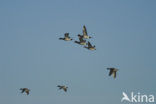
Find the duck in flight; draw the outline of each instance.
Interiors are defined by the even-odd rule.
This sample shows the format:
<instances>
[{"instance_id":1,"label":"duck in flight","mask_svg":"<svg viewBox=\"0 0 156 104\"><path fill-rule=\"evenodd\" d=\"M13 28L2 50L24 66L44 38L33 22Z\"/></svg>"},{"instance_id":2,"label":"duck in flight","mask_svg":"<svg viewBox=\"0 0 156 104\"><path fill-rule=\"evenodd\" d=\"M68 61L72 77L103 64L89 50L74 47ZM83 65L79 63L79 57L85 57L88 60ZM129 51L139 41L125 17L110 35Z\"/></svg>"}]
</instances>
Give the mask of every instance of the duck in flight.
<instances>
[{"instance_id":1,"label":"duck in flight","mask_svg":"<svg viewBox=\"0 0 156 104\"><path fill-rule=\"evenodd\" d=\"M80 35L85 39L89 39L93 37L88 36L87 30L85 24L83 27L83 35Z\"/></svg>"},{"instance_id":2,"label":"duck in flight","mask_svg":"<svg viewBox=\"0 0 156 104\"><path fill-rule=\"evenodd\" d=\"M88 46L89 47L85 46L83 47L86 48L90 50L96 50L95 45L93 47L89 41L88 42L87 44Z\"/></svg>"},{"instance_id":3,"label":"duck in flight","mask_svg":"<svg viewBox=\"0 0 156 104\"><path fill-rule=\"evenodd\" d=\"M56 87L59 87L60 91L62 88L66 93L68 88L69 87L67 87L63 85L64 86L59 85Z\"/></svg>"},{"instance_id":4,"label":"duck in flight","mask_svg":"<svg viewBox=\"0 0 156 104\"><path fill-rule=\"evenodd\" d=\"M83 39L83 36L82 36L79 34L78 33L79 41L75 41L75 43L82 45L86 45L86 40Z\"/></svg>"},{"instance_id":5,"label":"duck in flight","mask_svg":"<svg viewBox=\"0 0 156 104\"><path fill-rule=\"evenodd\" d=\"M69 37L69 33L65 33L64 36L64 38L58 38L61 40L69 41L74 40Z\"/></svg>"},{"instance_id":6,"label":"duck in flight","mask_svg":"<svg viewBox=\"0 0 156 104\"><path fill-rule=\"evenodd\" d=\"M92 37L88 36L87 30L85 24L83 27L83 37L84 39L88 39Z\"/></svg>"},{"instance_id":7,"label":"duck in flight","mask_svg":"<svg viewBox=\"0 0 156 104\"><path fill-rule=\"evenodd\" d=\"M26 88L20 88L22 94L23 93L25 92L28 96L29 94L30 89Z\"/></svg>"},{"instance_id":8,"label":"duck in flight","mask_svg":"<svg viewBox=\"0 0 156 104\"><path fill-rule=\"evenodd\" d=\"M110 77L113 73L113 77L116 78L116 74L118 70L119 69L113 68L107 68L107 70L110 70L109 75Z\"/></svg>"}]
</instances>

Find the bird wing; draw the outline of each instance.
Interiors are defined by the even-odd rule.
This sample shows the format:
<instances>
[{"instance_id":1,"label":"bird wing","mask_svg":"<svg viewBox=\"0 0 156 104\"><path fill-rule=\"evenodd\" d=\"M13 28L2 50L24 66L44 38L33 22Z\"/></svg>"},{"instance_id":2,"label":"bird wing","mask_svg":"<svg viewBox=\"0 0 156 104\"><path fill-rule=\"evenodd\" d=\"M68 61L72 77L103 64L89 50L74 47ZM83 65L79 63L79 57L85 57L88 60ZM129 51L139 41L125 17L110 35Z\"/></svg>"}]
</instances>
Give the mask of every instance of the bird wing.
<instances>
[{"instance_id":1,"label":"bird wing","mask_svg":"<svg viewBox=\"0 0 156 104\"><path fill-rule=\"evenodd\" d=\"M24 91L28 94L26 95L29 95L29 90Z\"/></svg>"},{"instance_id":2,"label":"bird wing","mask_svg":"<svg viewBox=\"0 0 156 104\"><path fill-rule=\"evenodd\" d=\"M26 90L21 88L20 91L21 89L21 93L22 93Z\"/></svg>"},{"instance_id":3,"label":"bird wing","mask_svg":"<svg viewBox=\"0 0 156 104\"><path fill-rule=\"evenodd\" d=\"M106 69L110 70L114 70L116 68L111 67Z\"/></svg>"},{"instance_id":4,"label":"bird wing","mask_svg":"<svg viewBox=\"0 0 156 104\"><path fill-rule=\"evenodd\" d=\"M67 88L63 88L64 91L67 92Z\"/></svg>"},{"instance_id":5,"label":"bird wing","mask_svg":"<svg viewBox=\"0 0 156 104\"><path fill-rule=\"evenodd\" d=\"M109 75L110 77L112 75L113 71L114 70L110 70Z\"/></svg>"},{"instance_id":6,"label":"bird wing","mask_svg":"<svg viewBox=\"0 0 156 104\"><path fill-rule=\"evenodd\" d=\"M87 34L87 30L84 24L83 29L83 35L89 35Z\"/></svg>"},{"instance_id":7,"label":"bird wing","mask_svg":"<svg viewBox=\"0 0 156 104\"><path fill-rule=\"evenodd\" d=\"M91 43L88 41L88 47L92 47Z\"/></svg>"},{"instance_id":8,"label":"bird wing","mask_svg":"<svg viewBox=\"0 0 156 104\"><path fill-rule=\"evenodd\" d=\"M116 71L113 71L113 77L116 78Z\"/></svg>"},{"instance_id":9,"label":"bird wing","mask_svg":"<svg viewBox=\"0 0 156 104\"><path fill-rule=\"evenodd\" d=\"M69 33L65 33L64 35L65 37L69 37Z\"/></svg>"}]
</instances>

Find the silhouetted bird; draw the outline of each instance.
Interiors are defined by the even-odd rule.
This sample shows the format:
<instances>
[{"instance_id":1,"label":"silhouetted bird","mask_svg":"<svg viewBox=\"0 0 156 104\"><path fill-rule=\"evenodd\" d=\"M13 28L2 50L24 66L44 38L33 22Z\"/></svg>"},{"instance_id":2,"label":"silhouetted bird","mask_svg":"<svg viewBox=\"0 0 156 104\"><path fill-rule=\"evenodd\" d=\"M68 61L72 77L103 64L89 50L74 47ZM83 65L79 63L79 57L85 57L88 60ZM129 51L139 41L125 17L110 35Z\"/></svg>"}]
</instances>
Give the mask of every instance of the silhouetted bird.
<instances>
[{"instance_id":1,"label":"silhouetted bird","mask_svg":"<svg viewBox=\"0 0 156 104\"><path fill-rule=\"evenodd\" d=\"M59 85L56 87L59 87L60 91L62 89L66 92L67 92L67 88L69 87Z\"/></svg>"},{"instance_id":2,"label":"silhouetted bird","mask_svg":"<svg viewBox=\"0 0 156 104\"><path fill-rule=\"evenodd\" d=\"M85 46L83 47L86 48L90 50L96 50L95 45L93 47L89 41L88 42L87 44L88 46L89 47Z\"/></svg>"},{"instance_id":3,"label":"silhouetted bird","mask_svg":"<svg viewBox=\"0 0 156 104\"><path fill-rule=\"evenodd\" d=\"M22 94L23 93L25 92L28 96L29 94L30 89L26 88L20 88Z\"/></svg>"},{"instance_id":4,"label":"silhouetted bird","mask_svg":"<svg viewBox=\"0 0 156 104\"><path fill-rule=\"evenodd\" d=\"M65 33L64 36L64 38L58 38L61 40L69 41L73 40L69 37L69 33Z\"/></svg>"},{"instance_id":5,"label":"silhouetted bird","mask_svg":"<svg viewBox=\"0 0 156 104\"><path fill-rule=\"evenodd\" d=\"M78 33L79 41L75 41L75 43L82 45L86 45L86 40L83 39L83 36L82 36L79 34Z\"/></svg>"},{"instance_id":6,"label":"silhouetted bird","mask_svg":"<svg viewBox=\"0 0 156 104\"><path fill-rule=\"evenodd\" d=\"M119 70L115 68L107 68L107 70L110 70L109 75L110 77L113 73L113 77L116 78L116 72Z\"/></svg>"}]
</instances>

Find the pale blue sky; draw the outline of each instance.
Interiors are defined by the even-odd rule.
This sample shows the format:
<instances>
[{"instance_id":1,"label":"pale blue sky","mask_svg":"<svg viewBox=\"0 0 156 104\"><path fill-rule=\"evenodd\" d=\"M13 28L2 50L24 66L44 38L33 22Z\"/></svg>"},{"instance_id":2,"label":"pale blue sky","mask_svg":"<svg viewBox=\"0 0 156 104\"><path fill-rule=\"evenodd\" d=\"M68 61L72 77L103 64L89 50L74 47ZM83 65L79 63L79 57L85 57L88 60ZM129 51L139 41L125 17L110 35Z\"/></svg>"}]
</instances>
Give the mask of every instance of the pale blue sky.
<instances>
[{"instance_id":1,"label":"pale blue sky","mask_svg":"<svg viewBox=\"0 0 156 104\"><path fill-rule=\"evenodd\" d=\"M20 0L0 0L0 104L62 104L60 103L69 104L121 104L122 91L129 93L132 91L143 94L154 94L156 97L156 85L155 81L156 69L156 9L156 0L98 0ZM82 32L83 25L86 25L88 32L93 38L89 40L93 45L96 45L97 51L90 51L72 42L66 42L57 39L62 37L65 32L69 32L71 37L77 40L77 34ZM107 67L115 67L120 69L115 80L111 77L108 76ZM22 87L27 87L31 89L30 95L28 96L21 94L19 90ZM67 93L58 90L57 85L62 84L66 85L70 88Z\"/></svg>"}]
</instances>

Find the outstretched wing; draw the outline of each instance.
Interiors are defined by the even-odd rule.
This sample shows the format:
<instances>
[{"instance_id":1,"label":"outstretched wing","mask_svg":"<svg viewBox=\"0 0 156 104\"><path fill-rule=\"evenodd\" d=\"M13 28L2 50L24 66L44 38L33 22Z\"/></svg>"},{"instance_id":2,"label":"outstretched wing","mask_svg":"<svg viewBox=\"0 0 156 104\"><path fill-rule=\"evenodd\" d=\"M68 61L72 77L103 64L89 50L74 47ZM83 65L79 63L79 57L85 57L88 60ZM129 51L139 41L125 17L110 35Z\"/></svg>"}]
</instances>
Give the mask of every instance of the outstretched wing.
<instances>
[{"instance_id":1,"label":"outstretched wing","mask_svg":"<svg viewBox=\"0 0 156 104\"><path fill-rule=\"evenodd\" d=\"M88 47L92 47L91 43L88 41Z\"/></svg>"},{"instance_id":2,"label":"outstretched wing","mask_svg":"<svg viewBox=\"0 0 156 104\"><path fill-rule=\"evenodd\" d=\"M23 93L24 93L25 90L23 88L20 89L22 94Z\"/></svg>"},{"instance_id":3,"label":"outstretched wing","mask_svg":"<svg viewBox=\"0 0 156 104\"><path fill-rule=\"evenodd\" d=\"M113 77L116 78L116 71L113 71Z\"/></svg>"},{"instance_id":4,"label":"outstretched wing","mask_svg":"<svg viewBox=\"0 0 156 104\"><path fill-rule=\"evenodd\" d=\"M112 75L113 71L114 70L110 70L109 75L110 77Z\"/></svg>"},{"instance_id":5,"label":"outstretched wing","mask_svg":"<svg viewBox=\"0 0 156 104\"><path fill-rule=\"evenodd\" d=\"M83 29L83 35L89 35L87 34L87 30L84 24Z\"/></svg>"},{"instance_id":6,"label":"outstretched wing","mask_svg":"<svg viewBox=\"0 0 156 104\"><path fill-rule=\"evenodd\" d=\"M65 33L64 35L65 37L69 37L69 33Z\"/></svg>"},{"instance_id":7,"label":"outstretched wing","mask_svg":"<svg viewBox=\"0 0 156 104\"><path fill-rule=\"evenodd\" d=\"M67 92L67 88L62 89L66 92Z\"/></svg>"},{"instance_id":8,"label":"outstretched wing","mask_svg":"<svg viewBox=\"0 0 156 104\"><path fill-rule=\"evenodd\" d=\"M26 95L29 95L29 90L24 91L28 94Z\"/></svg>"}]
</instances>

